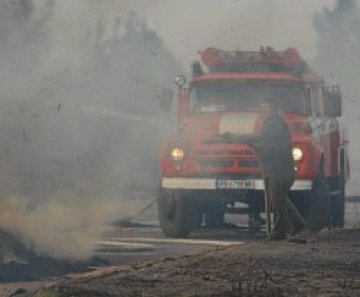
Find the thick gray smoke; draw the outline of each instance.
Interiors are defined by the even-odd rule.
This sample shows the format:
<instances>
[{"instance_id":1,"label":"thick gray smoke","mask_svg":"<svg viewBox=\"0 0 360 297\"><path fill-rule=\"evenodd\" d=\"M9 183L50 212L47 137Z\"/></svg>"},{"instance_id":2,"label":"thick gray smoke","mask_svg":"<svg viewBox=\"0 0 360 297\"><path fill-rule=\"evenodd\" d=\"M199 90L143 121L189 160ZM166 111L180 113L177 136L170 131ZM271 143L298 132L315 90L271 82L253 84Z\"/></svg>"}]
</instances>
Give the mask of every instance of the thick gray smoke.
<instances>
[{"instance_id":1,"label":"thick gray smoke","mask_svg":"<svg viewBox=\"0 0 360 297\"><path fill-rule=\"evenodd\" d=\"M163 87L171 82L179 68L175 59L154 31L148 28L145 22L135 14L124 10L107 17L83 19L74 12L73 29L63 22L64 16L60 1L44 0L10 0L0 2L0 139L0 228L12 233L40 253L61 258L85 258L92 253L93 243L107 222L129 214L153 196L159 181L159 152L164 138L170 130L170 124L158 109L159 95ZM91 7L91 2L79 1L77 9Z\"/></svg>"},{"instance_id":2,"label":"thick gray smoke","mask_svg":"<svg viewBox=\"0 0 360 297\"><path fill-rule=\"evenodd\" d=\"M360 23L360 7L358 1L354 0L338 0L334 10L324 9L322 13L315 14L315 25L318 35L318 49L315 63L320 72L326 74L329 81L333 83L340 83L342 87L344 100L344 111L350 130L351 154L351 169L352 179L348 188L351 194L360 194L360 186L358 181L360 177L360 159L358 158L359 152L360 139L357 127L360 119L360 100L359 96L360 92Z\"/></svg>"}]
</instances>

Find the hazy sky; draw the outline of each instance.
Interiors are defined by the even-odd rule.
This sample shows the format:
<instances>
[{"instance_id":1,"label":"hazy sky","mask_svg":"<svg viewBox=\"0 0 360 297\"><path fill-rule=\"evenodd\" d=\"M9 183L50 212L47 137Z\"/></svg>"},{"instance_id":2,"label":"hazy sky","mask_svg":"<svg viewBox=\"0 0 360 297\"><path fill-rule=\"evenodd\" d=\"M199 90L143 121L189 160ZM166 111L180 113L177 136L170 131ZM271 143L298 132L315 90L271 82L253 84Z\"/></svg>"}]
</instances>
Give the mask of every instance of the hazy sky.
<instances>
[{"instance_id":1,"label":"hazy sky","mask_svg":"<svg viewBox=\"0 0 360 297\"><path fill-rule=\"evenodd\" d=\"M231 48L255 49L263 44L281 47L294 46L300 48L304 55L310 60L316 52L316 37L313 27L313 16L316 11L321 11L325 5L330 8L334 6L334 0L251 0L168 0L164 1L158 0L153 1L139 0L137 1L128 1L127 5L137 10L144 15L150 26L156 30L174 52L182 63L186 65L190 57L196 57L196 52L208 45Z\"/></svg>"},{"instance_id":2,"label":"hazy sky","mask_svg":"<svg viewBox=\"0 0 360 297\"><path fill-rule=\"evenodd\" d=\"M67 38L72 38L70 42L76 44L75 40L85 32L88 23L95 22L100 18L104 23L113 21L115 16L119 16L126 10L134 10L144 17L151 28L157 31L166 44L175 54L183 66L189 65L189 60L197 57L197 51L211 45L219 47L230 48L256 49L261 45L271 45L282 48L293 46L299 48L307 59L311 59L316 51L316 36L313 27L313 16L316 11L321 11L324 6L333 7L335 0L207 0L108 0L104 1L94 0L63 0L55 3L62 8L58 11L60 36L66 28ZM35 0L40 2L45 0Z\"/></svg>"}]
</instances>

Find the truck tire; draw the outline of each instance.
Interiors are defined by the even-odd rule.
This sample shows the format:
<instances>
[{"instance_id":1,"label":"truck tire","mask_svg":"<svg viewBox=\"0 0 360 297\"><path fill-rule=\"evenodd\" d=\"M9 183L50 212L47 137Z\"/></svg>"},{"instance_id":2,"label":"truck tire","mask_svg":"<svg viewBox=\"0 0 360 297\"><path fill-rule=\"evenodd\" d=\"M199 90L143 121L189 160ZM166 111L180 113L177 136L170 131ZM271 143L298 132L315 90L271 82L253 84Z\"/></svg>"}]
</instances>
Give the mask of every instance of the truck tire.
<instances>
[{"instance_id":1,"label":"truck tire","mask_svg":"<svg viewBox=\"0 0 360 297\"><path fill-rule=\"evenodd\" d=\"M342 173L340 177L340 183L339 188L340 192L338 196L338 214L336 222L337 224L336 226L339 228L343 228L345 224L345 203L346 191L345 187L346 183L345 178L345 174L343 170Z\"/></svg>"},{"instance_id":2,"label":"truck tire","mask_svg":"<svg viewBox=\"0 0 360 297\"><path fill-rule=\"evenodd\" d=\"M305 219L306 219L305 228L312 232L316 232L320 231L327 226L329 218L330 212L330 200L329 189L327 181L324 177L320 177L314 182L312 191L308 194L307 205L307 209Z\"/></svg>"},{"instance_id":3,"label":"truck tire","mask_svg":"<svg viewBox=\"0 0 360 297\"><path fill-rule=\"evenodd\" d=\"M199 213L194 205L190 199L186 199L182 194L177 191L163 191L160 196L158 202L158 218L162 229L165 236L169 237L178 238L182 238L186 237L196 228L199 221Z\"/></svg>"},{"instance_id":4,"label":"truck tire","mask_svg":"<svg viewBox=\"0 0 360 297\"><path fill-rule=\"evenodd\" d=\"M330 227L335 228L343 228L345 223L345 179L344 172L342 171L339 178L338 185L338 189L339 193L334 197L331 199L333 199L332 204L332 211L331 218Z\"/></svg>"}]
</instances>

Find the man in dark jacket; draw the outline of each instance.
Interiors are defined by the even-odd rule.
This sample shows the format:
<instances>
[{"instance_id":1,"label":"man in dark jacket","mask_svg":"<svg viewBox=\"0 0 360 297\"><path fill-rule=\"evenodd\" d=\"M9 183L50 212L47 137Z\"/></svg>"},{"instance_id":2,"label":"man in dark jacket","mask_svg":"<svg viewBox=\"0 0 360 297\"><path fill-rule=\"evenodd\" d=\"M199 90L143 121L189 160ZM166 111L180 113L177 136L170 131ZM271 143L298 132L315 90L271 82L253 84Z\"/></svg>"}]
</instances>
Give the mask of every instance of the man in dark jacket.
<instances>
[{"instance_id":1,"label":"man in dark jacket","mask_svg":"<svg viewBox=\"0 0 360 297\"><path fill-rule=\"evenodd\" d=\"M293 219L296 226L302 225L301 219L296 211L293 207L289 207L288 200L288 193L295 179L295 166L292 154L292 142L288 126L282 117L277 106L275 99L269 98L262 103L260 115L261 119L260 128L257 135L239 136L235 138L237 142L245 143L254 148L261 162L262 167L266 193L272 203L274 215L274 226L272 236L273 239L281 239L286 238L288 227L288 215Z\"/></svg>"}]
</instances>

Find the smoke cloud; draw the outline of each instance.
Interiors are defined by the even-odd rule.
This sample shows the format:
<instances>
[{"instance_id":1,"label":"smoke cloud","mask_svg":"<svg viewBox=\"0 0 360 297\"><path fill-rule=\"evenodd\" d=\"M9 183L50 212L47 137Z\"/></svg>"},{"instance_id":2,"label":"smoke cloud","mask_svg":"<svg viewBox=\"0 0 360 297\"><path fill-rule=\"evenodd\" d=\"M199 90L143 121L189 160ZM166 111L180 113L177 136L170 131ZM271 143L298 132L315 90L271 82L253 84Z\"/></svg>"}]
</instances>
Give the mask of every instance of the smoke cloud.
<instances>
[{"instance_id":1,"label":"smoke cloud","mask_svg":"<svg viewBox=\"0 0 360 297\"><path fill-rule=\"evenodd\" d=\"M148 27L143 19L120 4L117 10L106 14L106 4L97 14L98 1L86 1L19 0L15 1L2 1L0 5L0 61L3 65L0 71L1 98L0 103L0 198L0 228L11 233L40 254L61 258L82 259L91 255L93 244L108 222L129 215L154 196L159 180L158 155L164 138L171 129L171 124L158 109L159 95L163 87L170 84L179 67L176 60L155 32Z\"/></svg>"}]
</instances>

